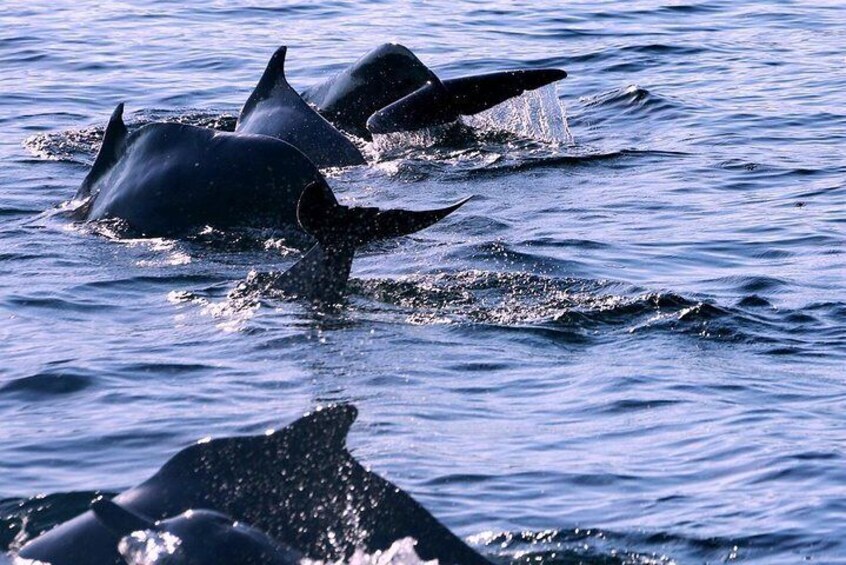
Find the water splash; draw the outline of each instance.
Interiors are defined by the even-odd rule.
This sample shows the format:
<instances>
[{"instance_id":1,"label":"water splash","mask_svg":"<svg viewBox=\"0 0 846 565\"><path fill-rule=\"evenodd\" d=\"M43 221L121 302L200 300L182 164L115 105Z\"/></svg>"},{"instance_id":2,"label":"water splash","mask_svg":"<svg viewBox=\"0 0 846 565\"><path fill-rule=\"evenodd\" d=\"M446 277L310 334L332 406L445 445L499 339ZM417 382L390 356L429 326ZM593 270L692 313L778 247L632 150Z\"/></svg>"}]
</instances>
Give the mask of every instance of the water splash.
<instances>
[{"instance_id":1,"label":"water splash","mask_svg":"<svg viewBox=\"0 0 846 565\"><path fill-rule=\"evenodd\" d=\"M574 146L574 139L567 120L566 108L557 95L557 87L553 84L523 94L476 115L461 117L464 123L479 130L487 132L507 131L521 137L560 146Z\"/></svg>"},{"instance_id":2,"label":"water splash","mask_svg":"<svg viewBox=\"0 0 846 565\"><path fill-rule=\"evenodd\" d=\"M118 545L118 551L124 558L128 565L153 565L166 562L168 557L176 555L182 542L178 537L168 532L144 531L138 531L122 538Z\"/></svg>"},{"instance_id":3,"label":"water splash","mask_svg":"<svg viewBox=\"0 0 846 565\"><path fill-rule=\"evenodd\" d=\"M347 560L332 562L317 561L306 559L301 561L301 565L438 565L438 560L424 561L415 553L416 540L409 537L395 541L388 549L376 551L371 554L359 549Z\"/></svg>"}]
</instances>

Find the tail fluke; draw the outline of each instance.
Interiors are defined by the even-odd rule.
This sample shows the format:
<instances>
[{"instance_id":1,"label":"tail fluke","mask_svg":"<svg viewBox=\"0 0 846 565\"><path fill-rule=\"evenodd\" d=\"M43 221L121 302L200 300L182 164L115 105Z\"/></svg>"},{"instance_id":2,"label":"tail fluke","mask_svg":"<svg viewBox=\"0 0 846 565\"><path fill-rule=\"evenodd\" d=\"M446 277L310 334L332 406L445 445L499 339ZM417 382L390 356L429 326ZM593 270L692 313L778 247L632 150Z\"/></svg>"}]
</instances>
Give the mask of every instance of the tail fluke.
<instances>
[{"instance_id":1,"label":"tail fluke","mask_svg":"<svg viewBox=\"0 0 846 565\"><path fill-rule=\"evenodd\" d=\"M367 119L366 128L373 134L384 134L407 131L412 131L449 123L458 119L460 114L453 103L451 95L439 79L433 77L425 85L395 102L376 112Z\"/></svg>"},{"instance_id":2,"label":"tail fluke","mask_svg":"<svg viewBox=\"0 0 846 565\"><path fill-rule=\"evenodd\" d=\"M98 521L102 524L114 534L122 537L136 531L149 530L153 530L157 529L154 521L148 518L123 507L110 500L101 497L95 500L91 505L91 509Z\"/></svg>"},{"instance_id":3,"label":"tail fluke","mask_svg":"<svg viewBox=\"0 0 846 565\"><path fill-rule=\"evenodd\" d=\"M357 247L372 241L407 235L423 229L441 220L456 210L468 201L470 197L444 208L421 211L398 210L381 210L377 208L361 207L349 207L340 205L329 187L324 183L314 182L304 189L299 201L297 213L299 223L306 232L312 235L324 246L352 245Z\"/></svg>"},{"instance_id":4,"label":"tail fluke","mask_svg":"<svg viewBox=\"0 0 846 565\"><path fill-rule=\"evenodd\" d=\"M401 99L374 113L367 121L367 128L374 135L417 130L453 122L461 115L474 115L519 95L565 78L568 73L558 69L533 69L500 72L440 81L434 77L422 87Z\"/></svg>"},{"instance_id":5,"label":"tail fluke","mask_svg":"<svg viewBox=\"0 0 846 565\"><path fill-rule=\"evenodd\" d=\"M525 92L537 89L563 79L568 75L565 71L557 69L527 69L501 72L444 80L443 84L457 112L462 115L473 115L488 109Z\"/></svg>"},{"instance_id":6,"label":"tail fluke","mask_svg":"<svg viewBox=\"0 0 846 565\"><path fill-rule=\"evenodd\" d=\"M325 181L319 181L306 186L298 202L297 217L303 230L315 237L318 242L291 268L276 277L271 286L289 297L301 298L324 304L336 304L345 293L354 254L358 247L371 241L414 233L439 221L463 205L468 198L445 208L423 211L391 210L380 210L376 208L350 207L340 205Z\"/></svg>"}]
</instances>

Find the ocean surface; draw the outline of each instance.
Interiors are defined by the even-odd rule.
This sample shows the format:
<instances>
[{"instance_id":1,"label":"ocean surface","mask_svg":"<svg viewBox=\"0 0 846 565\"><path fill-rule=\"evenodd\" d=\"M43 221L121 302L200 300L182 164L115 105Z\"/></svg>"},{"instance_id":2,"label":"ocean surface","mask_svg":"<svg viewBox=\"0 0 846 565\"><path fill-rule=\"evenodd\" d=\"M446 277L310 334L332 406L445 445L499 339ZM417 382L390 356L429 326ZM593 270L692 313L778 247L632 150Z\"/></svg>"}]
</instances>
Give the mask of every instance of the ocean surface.
<instances>
[{"instance_id":1,"label":"ocean surface","mask_svg":"<svg viewBox=\"0 0 846 565\"><path fill-rule=\"evenodd\" d=\"M834 1L444 2L122 1L2 0L0 21L0 548L6 549L86 508L95 491L116 492L144 480L175 452L200 438L252 434L283 426L317 405L349 400L361 411L349 439L356 458L413 495L437 517L489 558L505 563L846 563L846 7ZM354 261L350 297L340 309L327 311L249 291L255 275L287 268L302 252L273 230L202 231L187 239L121 239L107 226L74 224L65 211L96 153L103 127L114 105L125 100L131 128L159 119L230 128L272 53L281 44L289 45L287 75L296 89L316 83L385 41L404 43L443 78L526 66L566 68L569 78L475 120L476 140L458 142L420 134L361 143L370 164L327 173L342 202L423 209L476 195L462 210L427 231L365 248Z\"/></svg>"}]
</instances>

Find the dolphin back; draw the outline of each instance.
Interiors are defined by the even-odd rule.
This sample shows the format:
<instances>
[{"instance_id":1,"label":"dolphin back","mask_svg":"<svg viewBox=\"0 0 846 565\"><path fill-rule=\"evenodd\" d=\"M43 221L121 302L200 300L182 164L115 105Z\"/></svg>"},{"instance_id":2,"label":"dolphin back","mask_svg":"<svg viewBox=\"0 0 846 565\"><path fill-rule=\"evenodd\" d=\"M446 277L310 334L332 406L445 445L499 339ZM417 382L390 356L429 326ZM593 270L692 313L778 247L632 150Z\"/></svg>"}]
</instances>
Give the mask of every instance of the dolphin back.
<instances>
[{"instance_id":1,"label":"dolphin back","mask_svg":"<svg viewBox=\"0 0 846 565\"><path fill-rule=\"evenodd\" d=\"M281 46L272 56L260 80L241 110L236 127L236 132L266 135L291 143L301 151L318 167L335 167L365 164L365 159L357 147L330 123L307 104L289 84L285 75L286 46Z\"/></svg>"}]
</instances>

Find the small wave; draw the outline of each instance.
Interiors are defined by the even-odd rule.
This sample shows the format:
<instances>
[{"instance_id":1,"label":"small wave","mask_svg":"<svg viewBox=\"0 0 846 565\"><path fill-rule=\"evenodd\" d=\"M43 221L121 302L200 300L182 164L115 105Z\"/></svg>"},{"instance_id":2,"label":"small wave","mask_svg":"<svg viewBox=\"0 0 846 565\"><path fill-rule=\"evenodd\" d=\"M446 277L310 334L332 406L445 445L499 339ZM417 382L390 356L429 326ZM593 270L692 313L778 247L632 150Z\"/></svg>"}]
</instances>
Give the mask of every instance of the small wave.
<instances>
[{"instance_id":1,"label":"small wave","mask_svg":"<svg viewBox=\"0 0 846 565\"><path fill-rule=\"evenodd\" d=\"M649 113L659 112L680 107L679 103L671 99L656 94L640 86L632 84L626 87L617 89L592 97L584 97L579 100L588 108L598 107L609 108L616 108L631 112L635 111Z\"/></svg>"},{"instance_id":2,"label":"small wave","mask_svg":"<svg viewBox=\"0 0 846 565\"><path fill-rule=\"evenodd\" d=\"M732 315L726 309L703 301L691 300L672 293L651 292L606 281L553 278L521 272L473 271L432 275L413 275L397 279L352 279L349 283L351 310L388 319L398 316L408 324L479 324L505 328L518 328L580 340L594 338L597 329L604 327L612 331L642 332L648 329L666 329L710 337L731 335L725 327L711 327L712 322ZM229 308L241 309L263 299L285 299L284 295L274 289L273 282L279 274L253 272L229 294Z\"/></svg>"},{"instance_id":3,"label":"small wave","mask_svg":"<svg viewBox=\"0 0 846 565\"><path fill-rule=\"evenodd\" d=\"M105 115L100 123L85 128L35 134L24 140L23 145L31 154L40 159L91 165L99 149L104 133L107 119ZM135 113L127 122L127 126L131 131L153 122L171 122L210 128L225 131L234 131L237 117L231 114L210 110L189 109L177 111L150 109Z\"/></svg>"},{"instance_id":4,"label":"small wave","mask_svg":"<svg viewBox=\"0 0 846 565\"><path fill-rule=\"evenodd\" d=\"M675 563L674 559L666 555L620 548L619 546L628 542L634 545L636 541L630 542L622 536L600 530L576 528L572 530L549 530L537 532L526 531L520 532L486 532L472 537L471 542L485 546L498 548L501 559L506 558L514 565L522 564L541 563L548 565L571 565L576 563L586 565L670 565Z\"/></svg>"}]
</instances>

